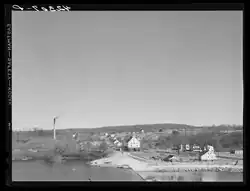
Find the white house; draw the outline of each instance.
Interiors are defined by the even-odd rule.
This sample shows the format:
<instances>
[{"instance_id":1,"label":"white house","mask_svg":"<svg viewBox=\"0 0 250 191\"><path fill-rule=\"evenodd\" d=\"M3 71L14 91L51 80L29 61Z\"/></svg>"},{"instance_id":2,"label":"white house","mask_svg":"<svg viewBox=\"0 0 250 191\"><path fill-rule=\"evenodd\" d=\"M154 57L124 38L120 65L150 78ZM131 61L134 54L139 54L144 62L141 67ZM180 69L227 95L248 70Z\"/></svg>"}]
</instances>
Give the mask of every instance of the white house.
<instances>
[{"instance_id":1,"label":"white house","mask_svg":"<svg viewBox=\"0 0 250 191\"><path fill-rule=\"evenodd\" d=\"M114 138L115 136L115 134L111 134L111 138Z\"/></svg>"},{"instance_id":2,"label":"white house","mask_svg":"<svg viewBox=\"0 0 250 191\"><path fill-rule=\"evenodd\" d=\"M239 155L243 155L243 150L235 150L235 154Z\"/></svg>"},{"instance_id":3,"label":"white house","mask_svg":"<svg viewBox=\"0 0 250 191\"><path fill-rule=\"evenodd\" d=\"M196 145L193 145L193 151L201 151L201 150L200 146Z\"/></svg>"},{"instance_id":4,"label":"white house","mask_svg":"<svg viewBox=\"0 0 250 191\"><path fill-rule=\"evenodd\" d=\"M101 145L102 142L100 141L92 141L90 142L89 143L89 144L96 147Z\"/></svg>"},{"instance_id":5,"label":"white house","mask_svg":"<svg viewBox=\"0 0 250 191\"><path fill-rule=\"evenodd\" d=\"M214 152L209 151L207 152L201 156L201 160L207 160L205 161L212 160L216 160L217 158Z\"/></svg>"},{"instance_id":6,"label":"white house","mask_svg":"<svg viewBox=\"0 0 250 191\"><path fill-rule=\"evenodd\" d=\"M119 147L123 145L122 144L120 141L116 140L114 143L115 145Z\"/></svg>"},{"instance_id":7,"label":"white house","mask_svg":"<svg viewBox=\"0 0 250 191\"><path fill-rule=\"evenodd\" d=\"M184 145L186 146L185 150L189 151L190 149L190 145L188 144Z\"/></svg>"},{"instance_id":8,"label":"white house","mask_svg":"<svg viewBox=\"0 0 250 191\"><path fill-rule=\"evenodd\" d=\"M207 147L209 151L213 151L214 153L214 147L210 145L207 145Z\"/></svg>"},{"instance_id":9,"label":"white house","mask_svg":"<svg viewBox=\"0 0 250 191\"><path fill-rule=\"evenodd\" d=\"M206 153L201 156L201 160L207 160L205 161L212 160L216 160L217 158L214 152L214 147L209 145L207 146L208 150Z\"/></svg>"},{"instance_id":10,"label":"white house","mask_svg":"<svg viewBox=\"0 0 250 191\"><path fill-rule=\"evenodd\" d=\"M205 145L203 149L205 151L207 151L207 147Z\"/></svg>"},{"instance_id":11,"label":"white house","mask_svg":"<svg viewBox=\"0 0 250 191\"><path fill-rule=\"evenodd\" d=\"M178 150L183 151L184 147L182 143L180 146L180 149Z\"/></svg>"},{"instance_id":12,"label":"white house","mask_svg":"<svg viewBox=\"0 0 250 191\"><path fill-rule=\"evenodd\" d=\"M140 142L137 138L133 136L128 142L128 148L131 149L139 149L140 147Z\"/></svg>"}]
</instances>

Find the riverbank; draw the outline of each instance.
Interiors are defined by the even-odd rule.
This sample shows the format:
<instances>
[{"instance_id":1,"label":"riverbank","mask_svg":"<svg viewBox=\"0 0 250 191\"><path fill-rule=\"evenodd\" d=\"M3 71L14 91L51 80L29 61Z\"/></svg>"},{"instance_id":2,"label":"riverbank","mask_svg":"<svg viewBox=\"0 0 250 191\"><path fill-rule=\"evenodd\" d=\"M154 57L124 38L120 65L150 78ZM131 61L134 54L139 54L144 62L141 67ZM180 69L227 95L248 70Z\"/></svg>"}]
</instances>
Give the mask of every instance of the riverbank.
<instances>
[{"instance_id":1,"label":"riverbank","mask_svg":"<svg viewBox=\"0 0 250 191\"><path fill-rule=\"evenodd\" d=\"M209 171L203 172L141 172L143 171L139 172L139 173L142 178L147 181L169 181L171 182L175 181L180 182L185 182L189 181L194 182L192 181L199 182L217 182L215 181L224 182L243 182L243 173L233 172L207 172Z\"/></svg>"},{"instance_id":2,"label":"riverbank","mask_svg":"<svg viewBox=\"0 0 250 191\"><path fill-rule=\"evenodd\" d=\"M229 164L225 165L221 164L208 164L210 163L204 164L195 162L175 163L170 163L164 162L154 163L151 161L134 156L129 153L124 152L123 154L119 152L115 152L114 154L106 158L95 160L90 163L91 165L100 166L105 166L125 168L130 168L137 172L153 172L151 171L158 172L187 172L192 171L196 172L201 171L210 171L217 172L221 171L234 172L243 172L243 165L233 165Z\"/></svg>"}]
</instances>

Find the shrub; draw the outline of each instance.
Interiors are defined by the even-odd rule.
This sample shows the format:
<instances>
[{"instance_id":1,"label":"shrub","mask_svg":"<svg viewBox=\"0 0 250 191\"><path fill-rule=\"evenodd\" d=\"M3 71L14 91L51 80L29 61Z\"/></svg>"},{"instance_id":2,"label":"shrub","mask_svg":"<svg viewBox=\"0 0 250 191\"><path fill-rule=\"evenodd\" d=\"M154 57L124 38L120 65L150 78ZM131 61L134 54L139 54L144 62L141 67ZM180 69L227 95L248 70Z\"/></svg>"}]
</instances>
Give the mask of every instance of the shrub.
<instances>
[{"instance_id":1,"label":"shrub","mask_svg":"<svg viewBox=\"0 0 250 191\"><path fill-rule=\"evenodd\" d=\"M65 153L63 152L68 152L69 150L69 148L67 144L60 141L59 141L55 143L54 149L54 153L61 154Z\"/></svg>"},{"instance_id":2,"label":"shrub","mask_svg":"<svg viewBox=\"0 0 250 191\"><path fill-rule=\"evenodd\" d=\"M38 136L43 136L44 134L43 130L41 129L39 130L37 130Z\"/></svg>"},{"instance_id":3,"label":"shrub","mask_svg":"<svg viewBox=\"0 0 250 191\"><path fill-rule=\"evenodd\" d=\"M100 144L99 149L105 151L108 149L108 144L104 141Z\"/></svg>"},{"instance_id":4,"label":"shrub","mask_svg":"<svg viewBox=\"0 0 250 191\"><path fill-rule=\"evenodd\" d=\"M172 133L174 135L179 135L181 133L179 131L173 130Z\"/></svg>"},{"instance_id":5,"label":"shrub","mask_svg":"<svg viewBox=\"0 0 250 191\"><path fill-rule=\"evenodd\" d=\"M224 136L219 140L219 143L223 146L221 147L230 148L241 148L241 147L243 144L243 135L242 133L234 132L236 133L232 133Z\"/></svg>"}]
</instances>

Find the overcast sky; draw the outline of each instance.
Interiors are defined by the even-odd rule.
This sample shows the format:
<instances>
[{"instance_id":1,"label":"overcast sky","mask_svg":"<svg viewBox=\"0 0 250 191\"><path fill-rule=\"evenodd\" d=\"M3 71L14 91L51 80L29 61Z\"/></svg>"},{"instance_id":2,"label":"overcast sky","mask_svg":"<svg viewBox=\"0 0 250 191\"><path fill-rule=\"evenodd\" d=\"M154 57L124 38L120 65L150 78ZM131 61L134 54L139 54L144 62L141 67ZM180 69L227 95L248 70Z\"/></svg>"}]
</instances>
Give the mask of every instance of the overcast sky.
<instances>
[{"instance_id":1,"label":"overcast sky","mask_svg":"<svg viewBox=\"0 0 250 191\"><path fill-rule=\"evenodd\" d=\"M45 129L52 129L53 116L60 115L57 124L59 128L88 128L112 125L159 123L177 123L193 125L232 124L242 124L243 114L242 27L242 12L238 11L138 11L81 11L77 12L13 12L12 18L13 30L13 76L12 80L13 92L13 100L12 115L13 128L30 128L37 125Z\"/></svg>"}]
</instances>

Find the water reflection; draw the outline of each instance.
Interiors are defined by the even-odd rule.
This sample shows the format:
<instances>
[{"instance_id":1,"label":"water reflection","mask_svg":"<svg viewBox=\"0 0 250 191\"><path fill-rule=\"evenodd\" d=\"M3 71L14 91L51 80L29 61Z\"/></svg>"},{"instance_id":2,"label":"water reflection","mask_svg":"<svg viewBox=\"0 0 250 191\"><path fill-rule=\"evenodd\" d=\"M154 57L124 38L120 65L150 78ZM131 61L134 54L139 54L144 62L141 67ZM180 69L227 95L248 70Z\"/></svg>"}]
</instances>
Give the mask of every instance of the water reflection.
<instances>
[{"instance_id":1,"label":"water reflection","mask_svg":"<svg viewBox=\"0 0 250 191\"><path fill-rule=\"evenodd\" d=\"M238 182L242 182L243 180L243 173L233 172L166 172L162 173L156 172L145 172L145 175L142 171L142 176L147 177L144 179L149 180L168 181L189 181L202 182L200 181L209 182L224 182L222 181L230 182L234 181Z\"/></svg>"},{"instance_id":2,"label":"water reflection","mask_svg":"<svg viewBox=\"0 0 250 191\"><path fill-rule=\"evenodd\" d=\"M59 180L68 181L89 181L90 179L93 181L143 181L142 178L132 171L130 170L104 167L100 168L87 165L86 162L78 160L71 161L67 161L63 163L54 162L43 160L35 160L31 161L12 161L12 179L15 181L61 181ZM144 172L146 173L141 172L142 177L144 177L149 180L172 181L193 181L197 182L204 181L226 181L233 182L231 181L243 182L243 173L233 172Z\"/></svg>"},{"instance_id":3,"label":"water reflection","mask_svg":"<svg viewBox=\"0 0 250 191\"><path fill-rule=\"evenodd\" d=\"M67 181L89 181L90 179L93 181L142 181L141 177L136 174L130 170L102 167L103 168L88 166L85 162L81 161L73 161L62 163L49 163L46 161L18 161L12 162L12 177L13 181L61 181L59 180Z\"/></svg>"}]
</instances>

